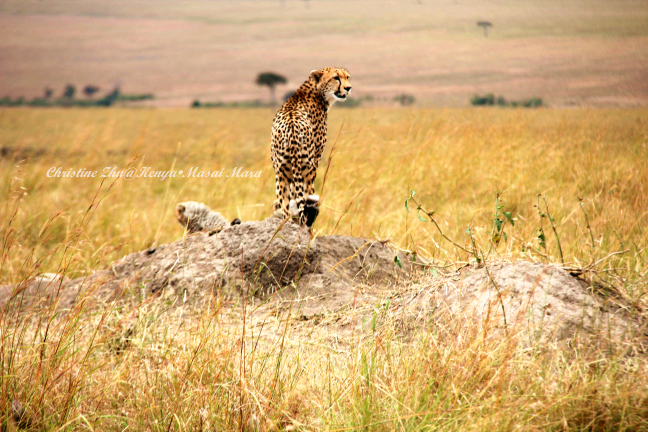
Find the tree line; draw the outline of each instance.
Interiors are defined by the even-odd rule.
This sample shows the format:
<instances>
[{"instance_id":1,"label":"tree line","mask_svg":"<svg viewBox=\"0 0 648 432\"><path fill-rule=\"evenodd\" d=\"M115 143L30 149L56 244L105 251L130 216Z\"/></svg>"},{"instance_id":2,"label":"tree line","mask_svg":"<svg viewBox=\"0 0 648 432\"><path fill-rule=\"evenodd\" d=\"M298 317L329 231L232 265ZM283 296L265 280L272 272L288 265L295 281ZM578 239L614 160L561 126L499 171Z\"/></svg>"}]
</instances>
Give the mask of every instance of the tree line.
<instances>
[{"instance_id":1,"label":"tree line","mask_svg":"<svg viewBox=\"0 0 648 432\"><path fill-rule=\"evenodd\" d=\"M483 96L475 95L470 99L471 106L491 106L496 105L504 107L516 107L537 108L543 106L543 100L538 97L534 97L527 99L516 101L515 100L511 101L506 100L503 96L499 96L496 98L494 94L490 93Z\"/></svg>"},{"instance_id":2,"label":"tree line","mask_svg":"<svg viewBox=\"0 0 648 432\"><path fill-rule=\"evenodd\" d=\"M6 96L0 99L0 106L32 106L37 107L60 106L103 106L107 107L112 105L116 102L123 102L149 100L154 99L153 93L137 94L123 94L118 86L115 87L100 98L95 98L95 95L102 89L95 85L87 85L82 88L81 93L86 97L81 99L77 98L77 90L75 86L71 84L67 84L59 97L54 97L54 92L51 88L46 87L43 92L43 96L27 100L23 97L13 98Z\"/></svg>"}]
</instances>

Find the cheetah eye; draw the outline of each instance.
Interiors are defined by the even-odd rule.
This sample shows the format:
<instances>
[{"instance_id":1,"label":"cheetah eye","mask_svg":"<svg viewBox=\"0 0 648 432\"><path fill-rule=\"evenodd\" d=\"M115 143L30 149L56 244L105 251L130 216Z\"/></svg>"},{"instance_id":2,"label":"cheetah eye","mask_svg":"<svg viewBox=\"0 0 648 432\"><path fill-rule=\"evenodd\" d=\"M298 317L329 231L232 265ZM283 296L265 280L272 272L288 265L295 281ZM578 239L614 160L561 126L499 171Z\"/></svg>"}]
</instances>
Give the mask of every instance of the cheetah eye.
<instances>
[{"instance_id":1,"label":"cheetah eye","mask_svg":"<svg viewBox=\"0 0 648 432\"><path fill-rule=\"evenodd\" d=\"M339 82L340 82L340 77L337 76L333 78Z\"/></svg>"}]
</instances>

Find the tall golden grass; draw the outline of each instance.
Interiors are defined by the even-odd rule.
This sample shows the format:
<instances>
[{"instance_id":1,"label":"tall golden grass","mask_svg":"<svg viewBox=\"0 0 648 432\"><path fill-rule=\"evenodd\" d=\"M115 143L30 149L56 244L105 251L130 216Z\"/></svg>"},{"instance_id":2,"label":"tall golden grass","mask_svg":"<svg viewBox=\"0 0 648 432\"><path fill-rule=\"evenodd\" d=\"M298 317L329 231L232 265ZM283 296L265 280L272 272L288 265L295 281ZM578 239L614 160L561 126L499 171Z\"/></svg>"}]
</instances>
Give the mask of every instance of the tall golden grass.
<instances>
[{"instance_id":1,"label":"tall golden grass","mask_svg":"<svg viewBox=\"0 0 648 432\"><path fill-rule=\"evenodd\" d=\"M117 303L100 310L80 306L64 316L46 308L24 315L0 314L0 417L10 429L14 400L27 408L34 430L264 430L288 428L310 430L648 430L648 376L645 358L547 345L522 350L506 341L486 343L469 328L423 332L407 340L398 335L394 311L378 307L365 318L370 322L351 340L334 343L327 334L303 324L286 325L287 315L270 318L266 330L281 337L259 339L260 329L236 326L241 311L209 298L199 309L147 302L129 307ZM330 114L329 141L315 189L321 191L324 166L331 160L315 233L388 238L398 247L415 251L442 264L458 264L485 256L552 261L575 267L593 266L597 282L610 285L635 306L645 308L647 285L648 110L511 110L489 109L443 110L398 109L345 110L334 107ZM176 203L187 200L202 201L231 219L256 220L269 216L274 198L274 178L269 159L269 133L273 112L265 109L235 110L45 110L13 109L0 111L2 238L1 284L19 284L41 272L62 272L73 278L104 267L125 254L180 239L183 231L172 215ZM102 172L105 167L187 171L191 167L230 173L234 167L263 172L260 178L169 179L51 178L46 174L53 166ZM485 255L470 254L446 241L410 201L407 212L404 203L414 190L416 201L432 215L445 235L470 251L473 240ZM503 219L506 238L494 239L495 217ZM129 327L128 344L119 339Z\"/></svg>"},{"instance_id":2,"label":"tall golden grass","mask_svg":"<svg viewBox=\"0 0 648 432\"><path fill-rule=\"evenodd\" d=\"M331 113L328 144L315 189L319 191L330 150L336 142L323 199L324 207L316 226L321 233L330 233L341 216L338 234L386 238L403 248L416 248L443 259L440 235L428 224L420 222L414 212L406 212L403 203L413 189L419 202L437 218L449 236L461 243L470 242L465 229L472 227L479 238L486 241L492 228L496 194L502 190L503 211L511 211L516 225L508 227L508 242L502 242L497 251L521 254L527 243L544 253L537 239L541 221L546 232L548 255L557 257L557 244L546 217L542 222L537 207L539 193L545 196L561 242L566 262L586 263L620 249L629 249L630 266L641 274L648 216L648 184L647 111L641 110L543 110L534 111L486 109L448 110L344 110L335 108ZM1 275L5 283L22 276L18 269L33 247L36 257L72 236L96 194L104 200L93 211L77 253L80 269L106 264L128 253L177 239L181 231L173 217L174 204L186 200L201 201L232 219L255 220L269 216L274 198L274 175L269 158L269 133L273 112L266 109L216 110L3 110L0 116L1 144L7 154L2 160L2 217L5 223L15 209L16 246ZM118 179L100 177L105 167L124 168L150 167L154 170L189 170L192 166L211 171L223 169L223 178L177 178L161 181L152 178ZM97 178L47 178L50 167L97 170ZM263 172L261 178L227 178L234 167ZM42 270L56 271L55 264ZM586 212L592 236L586 227Z\"/></svg>"}]
</instances>

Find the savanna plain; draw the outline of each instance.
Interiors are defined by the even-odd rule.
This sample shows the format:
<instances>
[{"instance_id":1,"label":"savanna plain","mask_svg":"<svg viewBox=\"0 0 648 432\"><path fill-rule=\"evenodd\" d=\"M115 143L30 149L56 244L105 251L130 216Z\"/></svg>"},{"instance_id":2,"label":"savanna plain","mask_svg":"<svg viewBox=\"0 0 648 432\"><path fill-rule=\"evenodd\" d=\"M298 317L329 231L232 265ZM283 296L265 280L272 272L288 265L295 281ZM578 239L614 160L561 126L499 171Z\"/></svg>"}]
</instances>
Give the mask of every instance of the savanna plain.
<instances>
[{"instance_id":1,"label":"savanna plain","mask_svg":"<svg viewBox=\"0 0 648 432\"><path fill-rule=\"evenodd\" d=\"M288 83L277 88L279 96L298 88L310 70L331 66L344 67L352 73L353 97L369 105L390 105L396 95L412 94L420 105L439 107L465 107L476 93L501 95L508 100L522 100L537 96L550 106L641 107L648 103L648 9L644 0L547 0L493 1L333 0L320 1L232 0L83 0L4 0L0 6L0 96L39 98L47 85L57 98L68 83L80 89L89 84L100 86L99 98L119 86L124 93L153 93L156 99L142 103L168 107L188 107L196 98L203 102L268 101L268 89L254 84L259 72L272 71L287 77ZM486 38L475 22L485 20L493 23Z\"/></svg>"},{"instance_id":2,"label":"savanna plain","mask_svg":"<svg viewBox=\"0 0 648 432\"><path fill-rule=\"evenodd\" d=\"M287 313L267 321L265 329L223 323L230 311L242 309L248 300L213 296L198 307L149 298L138 303L109 303L98 309L79 302L67 313L36 305L28 313L13 314L0 305L0 429L17 430L16 403L28 416L31 430L302 430L577 431L648 430L648 362L642 342L601 350L595 342L606 334L584 335L577 345L542 342L523 346L508 338L486 338L468 326L441 327L431 324L406 336L399 332L388 303L378 303L358 332L333 344ZM644 109L519 109L335 108L330 113L328 144L315 183L323 204L313 235L341 234L388 241L396 248L413 251L430 262L414 280L401 282L404 288L424 287L434 279L468 264L523 260L546 262L585 271L582 277L598 289L623 299L644 323L648 288L648 111ZM83 277L130 253L182 239L185 234L172 213L177 202L200 200L230 219L259 220L270 216L274 199L274 177L269 156L269 133L274 112L270 109L15 109L0 110L0 213L2 245L0 284L17 286L41 273L63 273L70 278ZM127 169L223 171L223 177L102 178L105 168ZM51 168L97 171L97 177L71 178L48 177ZM126 321L135 323L126 345L117 343ZM258 177L226 177L237 167L262 174ZM270 327L282 337L263 337Z\"/></svg>"}]
</instances>

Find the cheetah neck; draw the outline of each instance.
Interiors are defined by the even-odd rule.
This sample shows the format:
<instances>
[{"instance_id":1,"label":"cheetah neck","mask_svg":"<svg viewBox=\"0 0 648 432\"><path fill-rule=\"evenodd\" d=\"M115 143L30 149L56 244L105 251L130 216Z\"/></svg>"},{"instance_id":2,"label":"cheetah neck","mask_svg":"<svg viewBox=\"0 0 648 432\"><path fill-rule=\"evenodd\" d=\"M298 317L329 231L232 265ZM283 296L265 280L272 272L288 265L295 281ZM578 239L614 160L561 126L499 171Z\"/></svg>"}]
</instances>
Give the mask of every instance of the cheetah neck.
<instances>
[{"instance_id":1,"label":"cheetah neck","mask_svg":"<svg viewBox=\"0 0 648 432\"><path fill-rule=\"evenodd\" d=\"M328 100L322 93L318 91L315 84L310 79L302 84L299 89L304 94L307 99L312 99L315 103L316 107L325 111L328 112L335 101L336 100Z\"/></svg>"}]
</instances>

